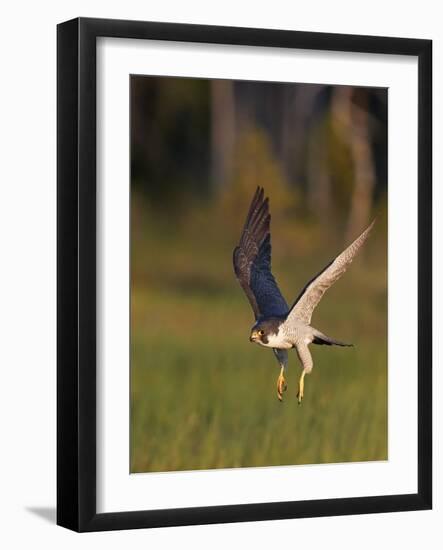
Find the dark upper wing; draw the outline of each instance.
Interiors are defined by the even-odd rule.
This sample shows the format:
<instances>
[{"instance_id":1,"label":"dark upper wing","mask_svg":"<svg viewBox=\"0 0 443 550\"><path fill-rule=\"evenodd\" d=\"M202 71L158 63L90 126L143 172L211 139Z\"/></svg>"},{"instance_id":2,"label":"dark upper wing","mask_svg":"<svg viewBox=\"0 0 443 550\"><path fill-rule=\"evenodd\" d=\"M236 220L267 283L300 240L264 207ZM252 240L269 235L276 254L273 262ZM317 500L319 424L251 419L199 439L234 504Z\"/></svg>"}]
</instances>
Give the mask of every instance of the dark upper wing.
<instances>
[{"instance_id":1,"label":"dark upper wing","mask_svg":"<svg viewBox=\"0 0 443 550\"><path fill-rule=\"evenodd\" d=\"M326 291L343 275L366 240L375 222L372 222L370 226L349 246L331 262L306 285L292 307L287 319L288 322L295 321L302 321L303 323L310 324L313 311L320 301Z\"/></svg>"},{"instance_id":2,"label":"dark upper wing","mask_svg":"<svg viewBox=\"0 0 443 550\"><path fill-rule=\"evenodd\" d=\"M256 319L261 316L276 316L285 315L288 310L287 304L281 293L271 272L271 253L270 220L268 198L264 199L264 192L263 188L258 187L252 200L241 237L239 245L234 249L233 257L234 271L251 304Z\"/></svg>"}]
</instances>

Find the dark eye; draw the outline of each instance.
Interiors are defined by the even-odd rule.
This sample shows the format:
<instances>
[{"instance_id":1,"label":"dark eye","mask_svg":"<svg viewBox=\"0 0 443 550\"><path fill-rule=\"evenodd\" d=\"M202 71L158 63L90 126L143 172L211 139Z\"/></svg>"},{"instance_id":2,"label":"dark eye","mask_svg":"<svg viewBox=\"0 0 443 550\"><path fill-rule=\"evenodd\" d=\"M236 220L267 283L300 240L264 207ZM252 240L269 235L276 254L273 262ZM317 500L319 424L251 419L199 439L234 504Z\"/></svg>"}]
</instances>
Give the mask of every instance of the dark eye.
<instances>
[{"instance_id":1,"label":"dark eye","mask_svg":"<svg viewBox=\"0 0 443 550\"><path fill-rule=\"evenodd\" d=\"M262 330L260 330L259 333L260 336L263 336L264 335L264 331Z\"/></svg>"}]
</instances>

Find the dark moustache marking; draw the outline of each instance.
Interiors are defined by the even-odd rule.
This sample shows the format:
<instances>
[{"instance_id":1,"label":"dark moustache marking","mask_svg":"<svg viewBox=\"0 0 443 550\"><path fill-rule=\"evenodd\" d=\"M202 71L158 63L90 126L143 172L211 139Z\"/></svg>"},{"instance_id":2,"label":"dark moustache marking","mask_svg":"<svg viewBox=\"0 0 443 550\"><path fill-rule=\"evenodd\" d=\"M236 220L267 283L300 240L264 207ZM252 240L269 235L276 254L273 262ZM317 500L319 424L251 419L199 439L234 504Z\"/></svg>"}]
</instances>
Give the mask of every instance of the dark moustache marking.
<instances>
[{"instance_id":1,"label":"dark moustache marking","mask_svg":"<svg viewBox=\"0 0 443 550\"><path fill-rule=\"evenodd\" d=\"M263 343L267 344L269 340L268 335L278 335L279 326L284 322L285 318L270 318L261 321L257 327L257 330L263 330L264 334L261 338Z\"/></svg>"}]
</instances>

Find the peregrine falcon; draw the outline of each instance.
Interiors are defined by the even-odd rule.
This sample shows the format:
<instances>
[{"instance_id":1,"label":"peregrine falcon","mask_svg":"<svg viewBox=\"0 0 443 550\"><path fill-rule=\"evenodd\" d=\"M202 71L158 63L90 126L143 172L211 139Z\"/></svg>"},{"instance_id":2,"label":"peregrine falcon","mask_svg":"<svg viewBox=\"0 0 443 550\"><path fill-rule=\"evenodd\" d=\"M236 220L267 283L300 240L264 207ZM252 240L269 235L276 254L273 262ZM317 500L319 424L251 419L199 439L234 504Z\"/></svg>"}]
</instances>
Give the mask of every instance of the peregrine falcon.
<instances>
[{"instance_id":1,"label":"peregrine falcon","mask_svg":"<svg viewBox=\"0 0 443 550\"><path fill-rule=\"evenodd\" d=\"M374 222L349 246L306 284L291 307L288 306L271 272L271 247L269 201L264 195L264 188L258 187L252 200L239 243L233 253L234 271L252 307L255 317L255 323L251 328L250 341L272 349L280 365L280 373L277 380L277 395L280 402L287 387L284 375L288 360L288 349L295 348L302 367L297 396L300 405L304 394L304 376L313 369L313 362L308 346L312 343L320 345L353 346L327 336L311 326L311 318L314 310L325 293L344 273L367 238L373 226Z\"/></svg>"}]
</instances>

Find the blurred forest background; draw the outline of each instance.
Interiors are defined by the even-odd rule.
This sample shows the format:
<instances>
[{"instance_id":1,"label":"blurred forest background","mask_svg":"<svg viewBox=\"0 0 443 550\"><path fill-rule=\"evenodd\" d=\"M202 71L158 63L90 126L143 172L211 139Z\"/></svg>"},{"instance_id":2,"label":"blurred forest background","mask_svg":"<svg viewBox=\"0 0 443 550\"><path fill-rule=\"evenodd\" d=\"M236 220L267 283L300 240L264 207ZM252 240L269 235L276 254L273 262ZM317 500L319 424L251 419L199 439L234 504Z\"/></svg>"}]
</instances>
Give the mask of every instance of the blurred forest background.
<instances>
[{"instance_id":1,"label":"blurred forest background","mask_svg":"<svg viewBox=\"0 0 443 550\"><path fill-rule=\"evenodd\" d=\"M139 472L383 460L387 458L387 90L376 88L161 77L131 76L131 472ZM376 215L378 221L366 246L344 277L327 294L314 314L313 325L331 336L356 343L354 348L331 348L311 346L315 367L306 381L304 404L297 406L296 393L300 369L296 354L291 352L287 377L288 389L281 404L275 395L278 365L271 351L248 342L253 314L232 270L232 250L237 245L250 201L257 185L263 186L269 198L272 217L273 271L289 305L305 283L362 231Z\"/></svg>"}]
</instances>

